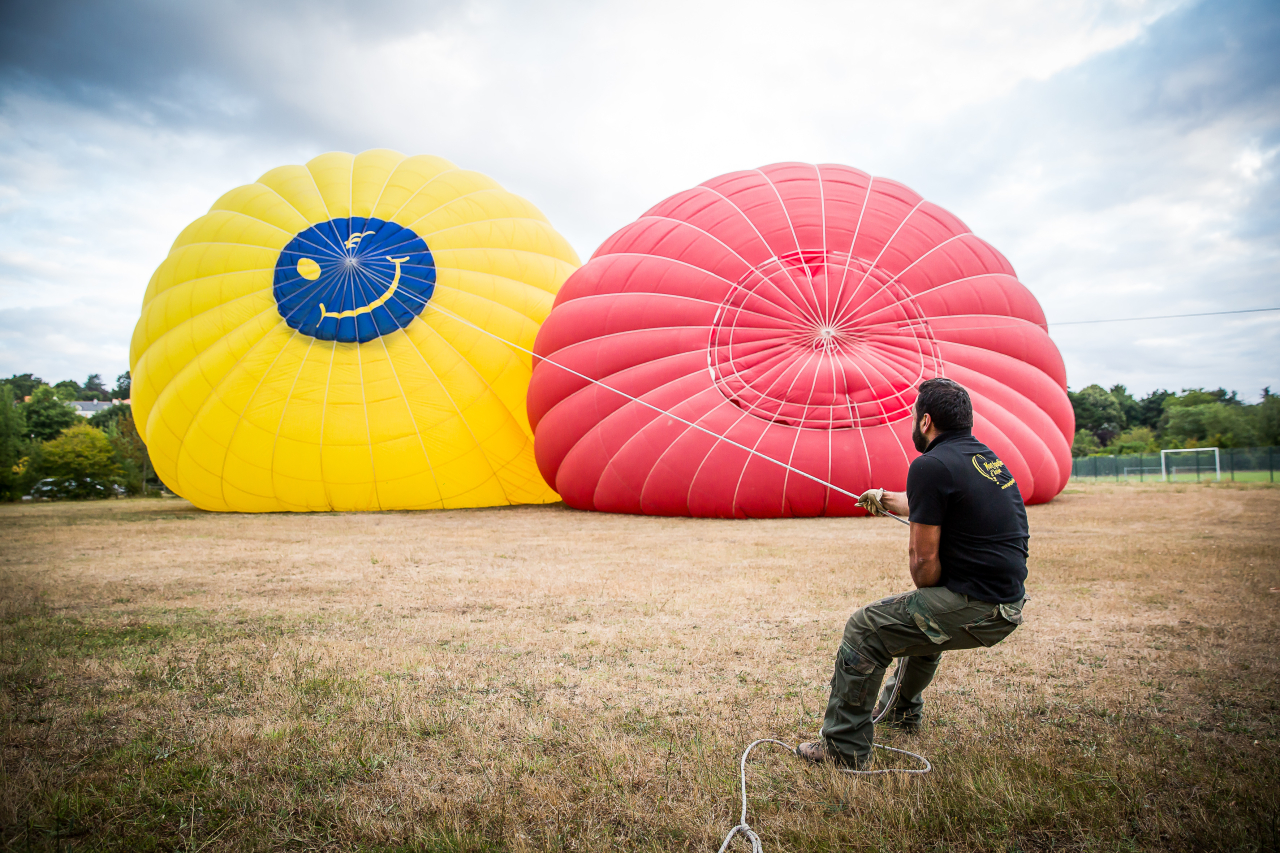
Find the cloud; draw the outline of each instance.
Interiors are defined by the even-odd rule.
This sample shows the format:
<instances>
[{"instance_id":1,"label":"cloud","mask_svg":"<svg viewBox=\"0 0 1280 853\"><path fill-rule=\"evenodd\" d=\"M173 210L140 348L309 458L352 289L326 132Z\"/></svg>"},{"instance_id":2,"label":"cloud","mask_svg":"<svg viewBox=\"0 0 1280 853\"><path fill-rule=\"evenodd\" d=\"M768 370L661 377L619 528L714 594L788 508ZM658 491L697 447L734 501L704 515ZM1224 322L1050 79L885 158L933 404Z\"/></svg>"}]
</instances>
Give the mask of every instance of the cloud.
<instances>
[{"instance_id":1,"label":"cloud","mask_svg":"<svg viewBox=\"0 0 1280 853\"><path fill-rule=\"evenodd\" d=\"M122 339L111 323L104 323L103 318L112 319L121 314L113 306L90 297L79 300L75 310L66 310L65 306L26 308L0 307L0 364L13 365L5 374L32 372L51 383L67 379L83 382L90 373L100 373L105 377L114 377L128 369L128 338Z\"/></svg>"},{"instance_id":2,"label":"cloud","mask_svg":"<svg viewBox=\"0 0 1280 853\"><path fill-rule=\"evenodd\" d=\"M1005 166L990 164L990 190L963 187L972 197L955 201L955 207L979 212L968 223L1005 251L1041 301L1051 322L1110 316L1122 317L1279 306L1273 282L1280 271L1280 195L1267 153L1280 145L1280 62L1270 49L1280 32L1277 17L1251 4L1214 4L1184 9L1152 25L1141 40L1125 50L1102 54L1039 85L1025 87L982 113L1007 141ZM1280 348L1279 312L1242 318L1201 318L1151 323L1050 328L1064 354L1073 385L1120 382L1139 389L1227 384L1251 396L1279 378L1274 355Z\"/></svg>"},{"instance_id":3,"label":"cloud","mask_svg":"<svg viewBox=\"0 0 1280 853\"><path fill-rule=\"evenodd\" d=\"M1269 299L1276 272L1277 61L1275 12L1250 3L1107 2L931 4L709 3L406 3L34 4L6 7L0 39L0 295L5 309L53 307L79 315L94 298L104 348L71 357L48 352L51 337L5 350L3 364L18 372L64 362L75 374L123 370L107 341L127 342L146 281L178 231L224 191L282 163L301 162L325 150L387 147L441 155L488 174L536 202L585 257L610 233L667 195L723 172L783 160L842 162L902 181L950 209L1008 255L1054 321L1255 306ZM1164 345L1148 326L1065 327L1055 331L1074 385L1120 381L1140 390L1163 385L1224 383L1249 390L1274 381L1275 322L1262 315L1243 326L1221 321L1161 328L1176 342Z\"/></svg>"}]
</instances>

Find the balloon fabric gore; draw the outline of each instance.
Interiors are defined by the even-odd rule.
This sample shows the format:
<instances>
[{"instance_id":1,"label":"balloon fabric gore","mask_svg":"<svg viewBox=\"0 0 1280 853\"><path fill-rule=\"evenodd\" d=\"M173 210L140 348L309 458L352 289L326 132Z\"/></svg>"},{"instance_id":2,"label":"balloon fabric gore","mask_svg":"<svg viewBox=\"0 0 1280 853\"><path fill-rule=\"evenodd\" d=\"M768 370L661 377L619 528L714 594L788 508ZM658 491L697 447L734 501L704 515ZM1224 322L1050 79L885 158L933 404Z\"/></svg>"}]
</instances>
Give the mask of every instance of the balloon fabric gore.
<instances>
[{"instance_id":1,"label":"balloon fabric gore","mask_svg":"<svg viewBox=\"0 0 1280 853\"><path fill-rule=\"evenodd\" d=\"M356 155L337 152L269 171L256 182L230 191L180 234L149 284L131 346L132 408L159 477L172 489L204 509L244 511L360 510L467 507L556 501L536 469L525 403L532 359L516 347L531 347L561 285L579 264L576 254L536 208L483 175L461 169L440 158L375 150Z\"/></svg>"},{"instance_id":2,"label":"balloon fabric gore","mask_svg":"<svg viewBox=\"0 0 1280 853\"><path fill-rule=\"evenodd\" d=\"M1043 311L1004 257L949 213L895 182L841 166L788 163L724 175L667 199L610 237L564 285L537 339L538 363L529 388L529 408L539 468L568 504L577 508L636 513L722 517L764 517L862 514L854 500L775 464L774 459L857 495L872 486L901 490L912 458L911 415L919 382L937 376L951 377L969 389L975 408L975 434L1004 460L1028 503L1050 501L1066 485L1074 425L1062 359L1048 335ZM558 368L557 364L607 384L603 387ZM658 408L633 402L610 387Z\"/></svg>"}]
</instances>

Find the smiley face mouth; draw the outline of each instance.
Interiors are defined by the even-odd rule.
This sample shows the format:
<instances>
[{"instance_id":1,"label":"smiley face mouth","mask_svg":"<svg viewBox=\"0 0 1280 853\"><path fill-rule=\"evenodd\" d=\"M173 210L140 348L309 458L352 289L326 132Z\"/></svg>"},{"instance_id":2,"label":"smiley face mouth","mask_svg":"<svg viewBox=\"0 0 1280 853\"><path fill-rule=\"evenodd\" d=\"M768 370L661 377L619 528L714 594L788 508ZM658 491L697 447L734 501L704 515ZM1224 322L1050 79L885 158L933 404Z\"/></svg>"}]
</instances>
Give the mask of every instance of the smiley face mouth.
<instances>
[{"instance_id":1,"label":"smiley face mouth","mask_svg":"<svg viewBox=\"0 0 1280 853\"><path fill-rule=\"evenodd\" d=\"M401 264L408 261L410 256L398 257L387 256L386 260L395 265L395 272L391 285L383 295L362 307L345 311L333 312L327 311L324 303L319 303L322 319L331 318L339 319L349 317L354 317L371 312L384 304L393 297L399 285L401 274ZM300 276L314 280L319 274L319 265L309 258L302 258L297 265ZM314 277L309 275L310 268L304 273L303 266L308 263L313 265L316 271Z\"/></svg>"}]
</instances>

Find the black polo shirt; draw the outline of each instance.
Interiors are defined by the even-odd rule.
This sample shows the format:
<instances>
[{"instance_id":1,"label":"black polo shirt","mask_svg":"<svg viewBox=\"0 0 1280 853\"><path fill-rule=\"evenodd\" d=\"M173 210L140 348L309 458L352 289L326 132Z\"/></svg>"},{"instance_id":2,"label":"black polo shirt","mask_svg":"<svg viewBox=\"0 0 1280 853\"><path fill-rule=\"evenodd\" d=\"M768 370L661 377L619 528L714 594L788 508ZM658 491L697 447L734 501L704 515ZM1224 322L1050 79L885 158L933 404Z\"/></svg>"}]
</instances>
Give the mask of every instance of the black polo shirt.
<instances>
[{"instance_id":1,"label":"black polo shirt","mask_svg":"<svg viewBox=\"0 0 1280 853\"><path fill-rule=\"evenodd\" d=\"M940 550L941 586L986 602L1011 603L1023 600L1029 532L1025 507L1016 482L998 457L967 430L943 432L930 443L925 452L911 463L907 480L909 521L941 527Z\"/></svg>"}]
</instances>

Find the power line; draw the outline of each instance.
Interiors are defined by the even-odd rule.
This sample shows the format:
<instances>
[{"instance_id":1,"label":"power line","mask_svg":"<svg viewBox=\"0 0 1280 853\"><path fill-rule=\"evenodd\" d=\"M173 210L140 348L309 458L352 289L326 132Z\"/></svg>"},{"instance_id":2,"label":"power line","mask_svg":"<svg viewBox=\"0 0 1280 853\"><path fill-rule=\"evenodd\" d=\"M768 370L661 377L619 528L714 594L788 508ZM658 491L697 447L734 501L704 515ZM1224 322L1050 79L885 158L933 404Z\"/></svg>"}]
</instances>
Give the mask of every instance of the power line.
<instances>
[{"instance_id":1,"label":"power line","mask_svg":"<svg viewBox=\"0 0 1280 853\"><path fill-rule=\"evenodd\" d=\"M1280 311L1280 307L1243 309L1223 311L1188 313L1182 314L1121 318L1117 318L1056 322L1049 322L1048 325L1053 326L1091 324L1148 320L1183 318L1277 311Z\"/></svg>"}]
</instances>

